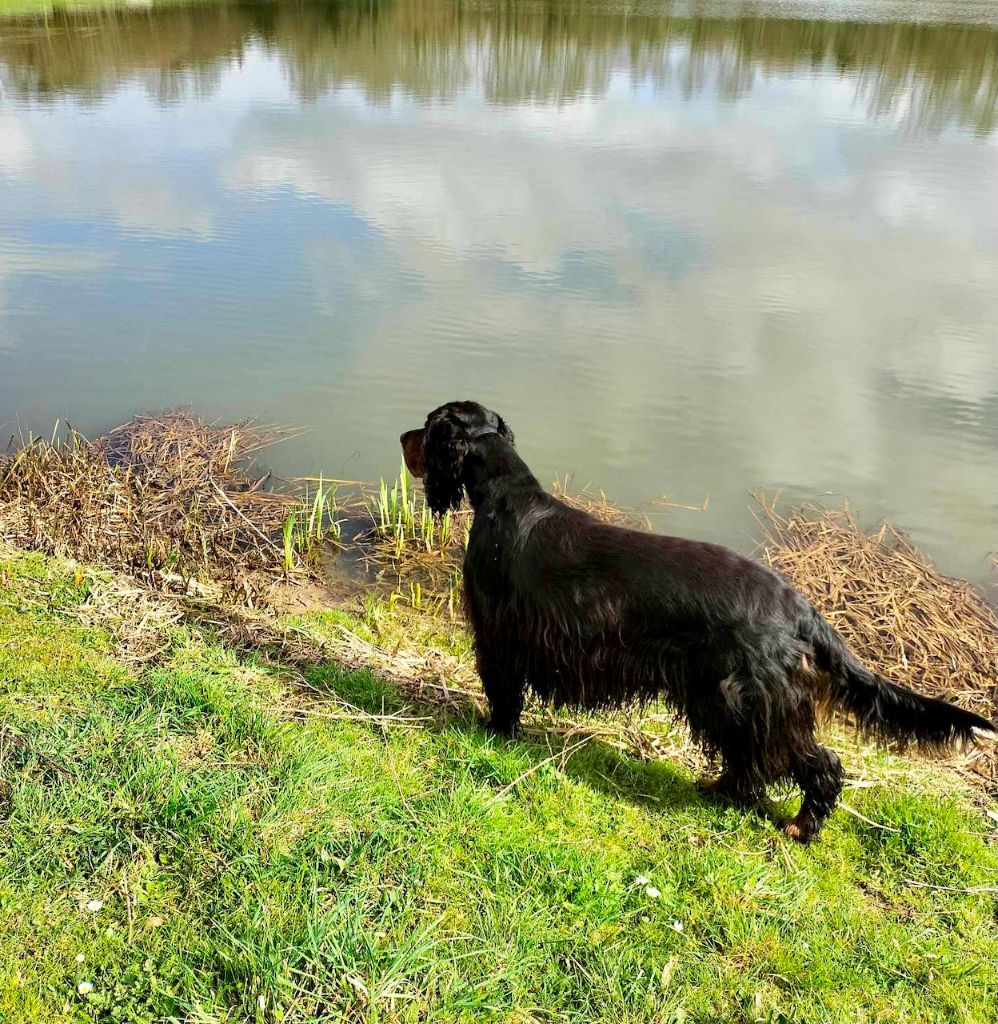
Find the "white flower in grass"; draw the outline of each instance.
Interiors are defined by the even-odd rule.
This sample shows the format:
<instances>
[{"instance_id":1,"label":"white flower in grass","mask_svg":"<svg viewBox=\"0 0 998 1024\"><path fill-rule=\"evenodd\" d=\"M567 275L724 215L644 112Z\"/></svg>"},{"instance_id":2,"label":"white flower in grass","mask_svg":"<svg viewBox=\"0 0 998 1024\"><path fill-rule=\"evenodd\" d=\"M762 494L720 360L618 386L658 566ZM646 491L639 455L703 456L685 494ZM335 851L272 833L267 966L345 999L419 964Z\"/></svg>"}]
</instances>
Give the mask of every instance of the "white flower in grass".
<instances>
[{"instance_id":1,"label":"white flower in grass","mask_svg":"<svg viewBox=\"0 0 998 1024\"><path fill-rule=\"evenodd\" d=\"M672 924L672 928L678 933L683 933L683 925L680 921L676 920Z\"/></svg>"},{"instance_id":2,"label":"white flower in grass","mask_svg":"<svg viewBox=\"0 0 998 1024\"><path fill-rule=\"evenodd\" d=\"M103 908L103 904L101 900L93 899L86 904L86 909L92 913L97 913Z\"/></svg>"},{"instance_id":3,"label":"white flower in grass","mask_svg":"<svg viewBox=\"0 0 998 1024\"><path fill-rule=\"evenodd\" d=\"M85 996L91 993L93 988L92 983L83 980L77 987L78 994Z\"/></svg>"},{"instance_id":4,"label":"white flower in grass","mask_svg":"<svg viewBox=\"0 0 998 1024\"><path fill-rule=\"evenodd\" d=\"M85 960L85 955L82 953L78 953L76 956L76 962L82 964Z\"/></svg>"},{"instance_id":5,"label":"white flower in grass","mask_svg":"<svg viewBox=\"0 0 998 1024\"><path fill-rule=\"evenodd\" d=\"M659 890L653 886L648 885L645 890L646 895L651 899L657 899L661 895Z\"/></svg>"},{"instance_id":6,"label":"white flower in grass","mask_svg":"<svg viewBox=\"0 0 998 1024\"><path fill-rule=\"evenodd\" d=\"M650 879L643 875L639 875L635 880L635 885L640 886L646 886L650 883Z\"/></svg>"}]
</instances>

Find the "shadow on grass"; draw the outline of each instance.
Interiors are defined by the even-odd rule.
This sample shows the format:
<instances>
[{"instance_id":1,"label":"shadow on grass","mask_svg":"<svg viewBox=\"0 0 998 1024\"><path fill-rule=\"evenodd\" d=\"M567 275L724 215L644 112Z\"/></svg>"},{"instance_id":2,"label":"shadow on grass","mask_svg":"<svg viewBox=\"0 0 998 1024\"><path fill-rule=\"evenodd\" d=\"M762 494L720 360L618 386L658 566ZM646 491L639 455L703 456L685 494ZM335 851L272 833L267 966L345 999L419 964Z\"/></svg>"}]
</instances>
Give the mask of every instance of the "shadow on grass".
<instances>
[{"instance_id":1,"label":"shadow on grass","mask_svg":"<svg viewBox=\"0 0 998 1024\"><path fill-rule=\"evenodd\" d=\"M389 716L404 710L426 719L421 725L429 732L460 734L486 747L507 746L525 754L535 768L551 759L552 754L571 747L562 731L544 728L544 723L532 724L529 732L510 740L494 737L485 732L482 718L474 700L456 697L449 706L400 689L398 685L370 669L354 670L329 661L315 666L306 673L310 685L373 716ZM567 778L616 799L651 809L672 810L690 806L716 809L730 805L718 797L702 792L687 769L678 764L663 760L645 761L595 736L577 750L569 752L560 768ZM759 814L773 820L772 808L759 808ZM385 735L391 727L386 724L381 727ZM373 719L372 728L378 729L377 721Z\"/></svg>"}]
</instances>

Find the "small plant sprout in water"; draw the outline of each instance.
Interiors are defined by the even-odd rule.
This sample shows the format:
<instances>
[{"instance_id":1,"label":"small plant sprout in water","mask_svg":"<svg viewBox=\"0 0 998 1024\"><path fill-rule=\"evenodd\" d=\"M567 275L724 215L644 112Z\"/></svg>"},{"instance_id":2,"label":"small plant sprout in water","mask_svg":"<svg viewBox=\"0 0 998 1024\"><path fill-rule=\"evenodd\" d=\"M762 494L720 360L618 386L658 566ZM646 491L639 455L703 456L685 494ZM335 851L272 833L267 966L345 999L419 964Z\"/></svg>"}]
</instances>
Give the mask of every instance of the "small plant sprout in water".
<instances>
[{"instance_id":1,"label":"small plant sprout in water","mask_svg":"<svg viewBox=\"0 0 998 1024\"><path fill-rule=\"evenodd\" d=\"M377 491L365 498L372 523L366 555L367 564L375 568L379 582L389 583L407 605L427 616L445 615L452 619L458 614L461 601L461 558L467 544L472 517L471 509L448 510L443 516L435 517L420 490L415 487L403 463L394 481L380 480Z\"/></svg>"},{"instance_id":2,"label":"small plant sprout in water","mask_svg":"<svg viewBox=\"0 0 998 1024\"><path fill-rule=\"evenodd\" d=\"M422 497L417 495L411 488L406 467L402 464L397 480L390 486L381 478L376 506L371 510L377 532L381 539L392 544L397 558L407 549L415 549L427 552L445 552L451 543L453 531L453 515L449 510L438 522Z\"/></svg>"},{"instance_id":3,"label":"small plant sprout in water","mask_svg":"<svg viewBox=\"0 0 998 1024\"><path fill-rule=\"evenodd\" d=\"M314 495L306 488L301 505L288 514L283 524L282 533L285 572L291 572L298 565L314 558L321 544L327 539L338 540L340 535L340 526L335 517L335 486L325 487L321 474Z\"/></svg>"},{"instance_id":4,"label":"small plant sprout in water","mask_svg":"<svg viewBox=\"0 0 998 1024\"><path fill-rule=\"evenodd\" d=\"M460 569L457 569L450 574L447 601L448 614L453 618L461 602L461 592L462 578Z\"/></svg>"}]
</instances>

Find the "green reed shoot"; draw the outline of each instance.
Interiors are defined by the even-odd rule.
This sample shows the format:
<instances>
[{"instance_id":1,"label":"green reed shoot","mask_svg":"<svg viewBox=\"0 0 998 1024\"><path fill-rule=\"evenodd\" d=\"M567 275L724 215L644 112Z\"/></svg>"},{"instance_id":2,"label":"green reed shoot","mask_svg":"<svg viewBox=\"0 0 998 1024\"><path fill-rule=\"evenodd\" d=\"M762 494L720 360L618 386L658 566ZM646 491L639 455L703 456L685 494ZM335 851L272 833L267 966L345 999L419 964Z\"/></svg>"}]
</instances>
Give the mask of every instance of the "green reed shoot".
<instances>
[{"instance_id":1,"label":"green reed shoot","mask_svg":"<svg viewBox=\"0 0 998 1024\"><path fill-rule=\"evenodd\" d=\"M296 521L299 515L295 512L291 512L284 521L282 533L283 537L284 567L286 572L291 572L296 564L296 533Z\"/></svg>"},{"instance_id":2,"label":"green reed shoot","mask_svg":"<svg viewBox=\"0 0 998 1024\"><path fill-rule=\"evenodd\" d=\"M290 512L284 521L282 531L284 562L285 571L290 572L300 562L314 558L322 542L328 538L339 540L340 528L335 518L335 487L324 488L321 474L314 496L307 489L300 505Z\"/></svg>"},{"instance_id":3,"label":"green reed shoot","mask_svg":"<svg viewBox=\"0 0 998 1024\"><path fill-rule=\"evenodd\" d=\"M396 556L400 556L406 548L414 548L428 552L442 552L449 546L453 533L453 517L450 510L438 521L423 499L411 490L406 469L403 463L398 477L390 488L382 477L375 506L371 512L380 537L393 545Z\"/></svg>"}]
</instances>

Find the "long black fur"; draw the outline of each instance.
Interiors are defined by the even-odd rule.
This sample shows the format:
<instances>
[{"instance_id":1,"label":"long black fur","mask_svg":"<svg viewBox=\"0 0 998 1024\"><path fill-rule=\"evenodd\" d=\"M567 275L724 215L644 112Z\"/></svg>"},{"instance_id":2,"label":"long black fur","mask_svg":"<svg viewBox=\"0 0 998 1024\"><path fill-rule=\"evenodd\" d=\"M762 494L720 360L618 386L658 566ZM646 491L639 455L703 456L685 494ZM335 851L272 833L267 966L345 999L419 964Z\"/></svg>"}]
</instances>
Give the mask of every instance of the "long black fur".
<instances>
[{"instance_id":1,"label":"long black fur","mask_svg":"<svg viewBox=\"0 0 998 1024\"><path fill-rule=\"evenodd\" d=\"M547 495L515 450L512 434L500 416L472 402L452 402L431 412L423 428L401 435L409 470L424 478L427 503L438 514L459 506L466 492L475 513L464 563L465 606L474 634L478 668L491 711L488 728L506 736L516 731L528 687L545 702L585 709L612 708L662 698L686 717L696 742L721 760L723 772L711 788L748 805L763 800L768 785L789 778L804 791L803 805L786 832L804 842L814 836L834 807L842 789L843 773L837 754L818 743L814 728L821 711L838 707L852 714L859 729L879 740L939 748L997 731L987 720L942 701L927 698L876 675L859 663L817 609L776 572L723 546L612 527Z\"/></svg>"}]
</instances>

